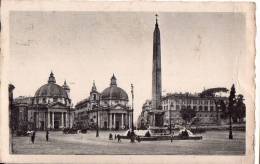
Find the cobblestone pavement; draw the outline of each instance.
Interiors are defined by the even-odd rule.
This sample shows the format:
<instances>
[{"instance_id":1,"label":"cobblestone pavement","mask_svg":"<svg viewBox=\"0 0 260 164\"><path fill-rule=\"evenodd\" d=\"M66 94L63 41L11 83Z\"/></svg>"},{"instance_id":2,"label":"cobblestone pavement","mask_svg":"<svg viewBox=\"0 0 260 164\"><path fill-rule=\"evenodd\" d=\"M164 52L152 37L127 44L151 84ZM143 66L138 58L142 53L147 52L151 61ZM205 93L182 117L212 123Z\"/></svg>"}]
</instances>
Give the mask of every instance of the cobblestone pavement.
<instances>
[{"instance_id":1,"label":"cobblestone pavement","mask_svg":"<svg viewBox=\"0 0 260 164\"><path fill-rule=\"evenodd\" d=\"M15 154L56 154L54 155L63 154L132 154L141 155L162 154L195 155L199 154L208 155L241 155L245 153L245 132L233 132L234 137L233 141L228 139L228 131L209 131L202 134L203 138L202 140L175 140L171 143L170 141L145 141L132 143L128 140L122 140L122 142L118 143L117 140L109 140L108 137L110 132L107 131L100 131L100 136L96 138L96 131L90 131L86 134L64 134L61 132L54 132L50 131L50 138L49 142L45 142L45 132L37 132L36 135L35 144L30 143L30 137L13 137L13 145ZM125 133L123 132L111 132L113 135L116 134Z\"/></svg>"}]
</instances>

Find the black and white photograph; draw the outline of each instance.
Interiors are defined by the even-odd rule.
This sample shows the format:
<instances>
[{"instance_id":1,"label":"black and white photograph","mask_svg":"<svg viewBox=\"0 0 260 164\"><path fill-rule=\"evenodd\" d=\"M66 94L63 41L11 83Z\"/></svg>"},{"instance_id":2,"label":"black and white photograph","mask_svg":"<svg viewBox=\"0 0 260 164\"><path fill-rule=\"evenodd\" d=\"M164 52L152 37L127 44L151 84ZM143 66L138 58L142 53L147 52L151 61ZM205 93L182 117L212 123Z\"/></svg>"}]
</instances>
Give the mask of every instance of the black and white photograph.
<instances>
[{"instance_id":1,"label":"black and white photograph","mask_svg":"<svg viewBox=\"0 0 260 164\"><path fill-rule=\"evenodd\" d=\"M251 28L254 11L254 6L247 3L235 4L223 5L224 10L212 11L213 5L208 5L209 11L190 10L165 10L161 7L141 11L124 8L120 10L99 10L74 10L20 10L16 8L12 10L7 10L2 29L4 33L3 56L6 57L2 76L6 77L3 86L8 87L8 92L9 97L6 112L8 143L8 154L13 155L147 155L167 155L172 156L179 155L197 155L221 157L235 156L248 159L253 150L252 139L254 128L254 57L251 42L255 30ZM5 32L5 25L9 26ZM221 7L221 3L216 6Z\"/></svg>"}]
</instances>

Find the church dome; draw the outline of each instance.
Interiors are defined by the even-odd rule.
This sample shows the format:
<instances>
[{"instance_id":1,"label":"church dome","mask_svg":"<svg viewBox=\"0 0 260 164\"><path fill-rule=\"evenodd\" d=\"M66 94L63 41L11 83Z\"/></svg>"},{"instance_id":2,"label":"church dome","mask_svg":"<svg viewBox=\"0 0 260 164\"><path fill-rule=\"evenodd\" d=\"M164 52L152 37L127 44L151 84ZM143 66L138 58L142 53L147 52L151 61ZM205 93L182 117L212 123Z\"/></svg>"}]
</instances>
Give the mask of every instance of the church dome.
<instances>
[{"instance_id":1,"label":"church dome","mask_svg":"<svg viewBox=\"0 0 260 164\"><path fill-rule=\"evenodd\" d=\"M114 73L111 79L110 87L107 88L103 90L103 92L101 94L101 99L104 100L124 100L128 101L128 96L127 94L122 88L118 87L117 88L116 79L114 75Z\"/></svg>"},{"instance_id":2,"label":"church dome","mask_svg":"<svg viewBox=\"0 0 260 164\"><path fill-rule=\"evenodd\" d=\"M56 84L56 81L54 76L52 72L51 72L48 82L48 83L42 86L36 91L35 96L36 97L53 97L68 98L68 96L66 90L62 87Z\"/></svg>"}]
</instances>

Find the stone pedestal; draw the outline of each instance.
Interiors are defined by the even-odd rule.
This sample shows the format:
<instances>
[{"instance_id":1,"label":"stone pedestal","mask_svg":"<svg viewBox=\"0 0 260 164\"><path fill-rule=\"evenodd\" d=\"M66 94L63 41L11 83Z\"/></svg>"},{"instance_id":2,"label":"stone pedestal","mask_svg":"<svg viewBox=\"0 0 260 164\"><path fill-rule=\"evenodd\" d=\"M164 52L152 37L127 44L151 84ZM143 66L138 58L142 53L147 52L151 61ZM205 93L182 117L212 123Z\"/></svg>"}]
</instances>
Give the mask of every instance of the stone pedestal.
<instances>
[{"instance_id":1,"label":"stone pedestal","mask_svg":"<svg viewBox=\"0 0 260 164\"><path fill-rule=\"evenodd\" d=\"M150 116L150 126L159 127L163 127L164 123L164 114L165 112L161 110L152 110L149 112Z\"/></svg>"}]
</instances>

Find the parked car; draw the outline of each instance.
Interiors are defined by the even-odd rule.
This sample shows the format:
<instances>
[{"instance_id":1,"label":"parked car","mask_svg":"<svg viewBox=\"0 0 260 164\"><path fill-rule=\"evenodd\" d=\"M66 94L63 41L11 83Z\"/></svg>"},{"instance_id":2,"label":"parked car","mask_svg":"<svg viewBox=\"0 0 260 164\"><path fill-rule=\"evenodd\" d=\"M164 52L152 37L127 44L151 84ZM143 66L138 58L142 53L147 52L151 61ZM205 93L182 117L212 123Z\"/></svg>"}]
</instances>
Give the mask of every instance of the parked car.
<instances>
[{"instance_id":1,"label":"parked car","mask_svg":"<svg viewBox=\"0 0 260 164\"><path fill-rule=\"evenodd\" d=\"M77 134L78 130L79 129L73 128L64 128L63 131L64 134Z\"/></svg>"}]
</instances>

